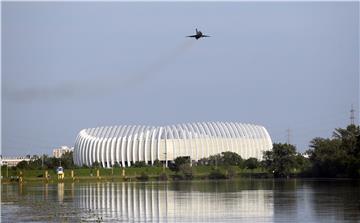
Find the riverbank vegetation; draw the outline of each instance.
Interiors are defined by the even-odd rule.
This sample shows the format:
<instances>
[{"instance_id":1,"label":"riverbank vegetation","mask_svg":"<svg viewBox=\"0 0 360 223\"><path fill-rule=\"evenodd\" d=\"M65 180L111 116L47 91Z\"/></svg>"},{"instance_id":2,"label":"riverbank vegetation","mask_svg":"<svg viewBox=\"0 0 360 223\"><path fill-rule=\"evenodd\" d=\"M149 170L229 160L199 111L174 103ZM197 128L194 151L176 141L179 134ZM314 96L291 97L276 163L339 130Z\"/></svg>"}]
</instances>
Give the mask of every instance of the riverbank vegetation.
<instances>
[{"instance_id":1,"label":"riverbank vegetation","mask_svg":"<svg viewBox=\"0 0 360 223\"><path fill-rule=\"evenodd\" d=\"M168 168L165 168L165 163L156 160L153 166L149 166L144 162L136 162L131 167L123 168L116 164L111 168L101 168L100 164L96 162L90 167L85 166L79 167L74 164L72 153L67 153L59 159L52 157L45 156L39 157L33 157L30 162L22 161L16 167L10 168L3 166L1 168L3 179L7 179L16 178L21 175L24 179L35 180L44 178L46 170L51 180L56 178L55 168L60 165L64 167L65 171L65 179L79 180L84 179L95 179L132 180L145 181L154 179L161 180L180 180L203 179L230 179L239 177L333 177L360 178L360 131L359 126L354 125L350 125L345 128L336 128L331 138L321 138L317 137L311 140L308 150L304 153L297 152L296 147L290 144L274 143L272 150L264 152L262 161L253 158L243 159L240 155L232 152L224 152L201 159L197 162L191 161L189 157L178 157L172 162L168 162Z\"/></svg>"}]
</instances>

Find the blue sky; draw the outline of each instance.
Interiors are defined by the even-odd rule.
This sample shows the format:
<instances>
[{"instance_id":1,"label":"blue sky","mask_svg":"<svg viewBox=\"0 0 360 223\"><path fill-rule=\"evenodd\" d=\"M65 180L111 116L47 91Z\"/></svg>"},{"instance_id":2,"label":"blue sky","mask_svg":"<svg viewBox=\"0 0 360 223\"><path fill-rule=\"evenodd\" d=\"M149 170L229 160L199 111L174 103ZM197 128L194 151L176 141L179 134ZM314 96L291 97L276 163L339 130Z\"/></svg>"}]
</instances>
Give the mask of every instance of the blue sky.
<instances>
[{"instance_id":1,"label":"blue sky","mask_svg":"<svg viewBox=\"0 0 360 223\"><path fill-rule=\"evenodd\" d=\"M290 2L174 3L144 3L108 2L104 3L48 2L29 3L19 2L4 2L2 6L2 155L50 154L54 147L62 145L72 146L79 131L84 128L128 124L162 125L198 121L234 121L264 125L268 130L274 142L286 142L286 129L291 128L291 143L296 144L299 151L306 150L311 139L317 136L329 137L335 127L344 127L349 123L350 107L353 103L358 115L359 101L359 2L327 2ZM196 41L183 37L195 33L195 27L213 37Z\"/></svg>"}]
</instances>

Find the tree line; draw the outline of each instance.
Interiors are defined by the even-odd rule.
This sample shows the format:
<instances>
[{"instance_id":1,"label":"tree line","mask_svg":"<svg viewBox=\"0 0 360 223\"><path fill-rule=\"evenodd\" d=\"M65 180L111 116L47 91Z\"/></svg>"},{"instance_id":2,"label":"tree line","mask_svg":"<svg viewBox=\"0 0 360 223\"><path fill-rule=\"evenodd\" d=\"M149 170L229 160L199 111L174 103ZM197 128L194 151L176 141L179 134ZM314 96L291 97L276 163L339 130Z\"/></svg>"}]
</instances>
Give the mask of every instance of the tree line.
<instances>
[{"instance_id":1,"label":"tree line","mask_svg":"<svg viewBox=\"0 0 360 223\"><path fill-rule=\"evenodd\" d=\"M237 167L241 169L247 169L251 170L260 168L267 172L271 173L276 177L289 177L293 176L308 177L341 177L360 178L360 130L358 125L350 125L345 128L336 128L330 138L323 138L317 137L311 140L308 150L302 154L296 151L295 145L280 143L274 143L272 150L263 152L263 158L261 161L254 158L243 159L239 154L231 152L224 152L201 159L195 163L191 163L190 157L178 157L173 162L169 162L169 168L179 174L179 177L187 178L192 175L191 168L192 164L199 166L212 166L215 174L218 166L228 167L227 174L231 174L233 169L229 167ZM74 164L72 152L67 152L60 158L44 156L38 157L33 157L30 162L22 161L15 167L18 169L53 169L61 165L66 169L83 168L101 168L100 163L96 162L90 167L85 166L79 167ZM133 167L144 167L148 165L144 162L134 162ZM153 166L163 166L164 164L156 160ZM114 164L114 168L120 167L119 164Z\"/></svg>"},{"instance_id":2,"label":"tree line","mask_svg":"<svg viewBox=\"0 0 360 223\"><path fill-rule=\"evenodd\" d=\"M80 168L74 164L73 157L73 152L66 152L59 158L48 156L47 155L39 156L35 155L30 158L30 161L23 161L19 162L15 168L23 170L23 169L38 170L45 169L43 170L51 169L55 169L60 166L64 167L66 169L71 169Z\"/></svg>"}]
</instances>

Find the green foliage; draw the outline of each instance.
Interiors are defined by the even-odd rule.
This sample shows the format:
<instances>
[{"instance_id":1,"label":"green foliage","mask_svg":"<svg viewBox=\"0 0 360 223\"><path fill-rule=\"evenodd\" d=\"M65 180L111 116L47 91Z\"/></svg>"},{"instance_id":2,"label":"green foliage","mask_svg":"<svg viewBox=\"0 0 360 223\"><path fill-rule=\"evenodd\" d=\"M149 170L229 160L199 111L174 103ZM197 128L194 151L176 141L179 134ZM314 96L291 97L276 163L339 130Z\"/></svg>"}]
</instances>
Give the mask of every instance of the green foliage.
<instances>
[{"instance_id":1,"label":"green foliage","mask_svg":"<svg viewBox=\"0 0 360 223\"><path fill-rule=\"evenodd\" d=\"M269 170L274 173L275 178L276 177L288 177L290 174L292 170L296 168L296 150L294 145L288 144L274 143L273 146L272 151L265 151L263 155L264 162L264 166Z\"/></svg>"},{"instance_id":2,"label":"green foliage","mask_svg":"<svg viewBox=\"0 0 360 223\"><path fill-rule=\"evenodd\" d=\"M212 155L207 158L203 158L198 161L198 165L217 166L238 166L242 167L243 165L243 160L239 154L233 152L227 151L228 152L223 152L220 154Z\"/></svg>"},{"instance_id":3,"label":"green foliage","mask_svg":"<svg viewBox=\"0 0 360 223\"><path fill-rule=\"evenodd\" d=\"M156 159L153 164L153 166L158 167L162 167L162 163L157 159Z\"/></svg>"},{"instance_id":4,"label":"green foliage","mask_svg":"<svg viewBox=\"0 0 360 223\"><path fill-rule=\"evenodd\" d=\"M60 158L50 157L46 155L40 156L41 157L34 155L29 162L23 161L19 163L18 162L17 168L21 170L28 169L38 170L43 169L54 169L61 165L65 169L72 169L76 167L74 164L73 159L73 152L67 152Z\"/></svg>"},{"instance_id":5,"label":"green foliage","mask_svg":"<svg viewBox=\"0 0 360 223\"><path fill-rule=\"evenodd\" d=\"M120 168L120 166L118 162L115 162L113 166L111 167L116 168Z\"/></svg>"},{"instance_id":6,"label":"green foliage","mask_svg":"<svg viewBox=\"0 0 360 223\"><path fill-rule=\"evenodd\" d=\"M222 159L220 154L216 154L216 155L209 156L208 160L207 164L208 162L208 165L213 166L222 165Z\"/></svg>"},{"instance_id":7,"label":"green foliage","mask_svg":"<svg viewBox=\"0 0 360 223\"><path fill-rule=\"evenodd\" d=\"M252 157L247 159L244 161L244 166L245 168L253 170L254 169L258 168L260 165L259 161L256 158Z\"/></svg>"},{"instance_id":8,"label":"green foliage","mask_svg":"<svg viewBox=\"0 0 360 223\"><path fill-rule=\"evenodd\" d=\"M174 164L173 165L169 165L169 168L173 171L179 172L177 171L179 171L181 166L185 164L189 164L190 167L190 157L178 157L174 160Z\"/></svg>"},{"instance_id":9,"label":"green foliage","mask_svg":"<svg viewBox=\"0 0 360 223\"><path fill-rule=\"evenodd\" d=\"M223 165L236 166L241 166L243 161L240 155L236 153L228 151L227 152L223 152L221 153L222 157L221 156L221 161Z\"/></svg>"},{"instance_id":10,"label":"green foliage","mask_svg":"<svg viewBox=\"0 0 360 223\"><path fill-rule=\"evenodd\" d=\"M180 178L184 179L189 180L193 178L193 171L189 163L183 163L185 164L181 164L179 167L178 176L179 174Z\"/></svg>"},{"instance_id":11,"label":"green foliage","mask_svg":"<svg viewBox=\"0 0 360 223\"><path fill-rule=\"evenodd\" d=\"M262 164L267 169L273 172L276 177L285 177L290 175L290 173L301 173L302 175L320 177L345 177L360 178L360 131L359 126L349 125L346 129L339 128L335 129L332 138L314 138L310 143L310 148L305 154L310 158L307 158L301 154L295 152L295 147L288 144L273 144L273 150L264 152Z\"/></svg>"},{"instance_id":12,"label":"green foliage","mask_svg":"<svg viewBox=\"0 0 360 223\"><path fill-rule=\"evenodd\" d=\"M297 153L295 157L296 168L297 172L302 173L308 175L309 172L311 167L310 159L308 158L307 158L300 153Z\"/></svg>"},{"instance_id":13,"label":"green foliage","mask_svg":"<svg viewBox=\"0 0 360 223\"><path fill-rule=\"evenodd\" d=\"M216 168L212 170L208 176L209 179L227 179L226 173L225 172L220 170L219 168Z\"/></svg>"},{"instance_id":14,"label":"green foliage","mask_svg":"<svg viewBox=\"0 0 360 223\"><path fill-rule=\"evenodd\" d=\"M143 161L137 161L132 165L135 167L146 167L147 166L145 162Z\"/></svg>"},{"instance_id":15,"label":"green foliage","mask_svg":"<svg viewBox=\"0 0 360 223\"><path fill-rule=\"evenodd\" d=\"M158 179L162 181L167 181L168 179L168 174L167 176L166 172L162 172L161 174L160 172Z\"/></svg>"},{"instance_id":16,"label":"green foliage","mask_svg":"<svg viewBox=\"0 0 360 223\"><path fill-rule=\"evenodd\" d=\"M146 172L142 172L140 176L137 177L138 180L144 181L148 181L149 180L149 176Z\"/></svg>"},{"instance_id":17,"label":"green foliage","mask_svg":"<svg viewBox=\"0 0 360 223\"><path fill-rule=\"evenodd\" d=\"M201 158L203 159L199 159L197 163L198 166L204 166L209 165L209 158Z\"/></svg>"},{"instance_id":18,"label":"green foliage","mask_svg":"<svg viewBox=\"0 0 360 223\"><path fill-rule=\"evenodd\" d=\"M310 147L313 148L306 152L309 154L311 165L311 172L314 176L319 177L345 177L360 178L360 131L359 126L350 125L345 129L339 128L335 129L333 134L333 138L328 139L320 138L314 138L311 142Z\"/></svg>"},{"instance_id":19,"label":"green foliage","mask_svg":"<svg viewBox=\"0 0 360 223\"><path fill-rule=\"evenodd\" d=\"M63 169L72 169L76 168L73 160L73 152L66 152L66 153L62 155L59 161L61 161L61 166L65 168ZM55 163L59 162L55 160Z\"/></svg>"},{"instance_id":20,"label":"green foliage","mask_svg":"<svg viewBox=\"0 0 360 223\"><path fill-rule=\"evenodd\" d=\"M92 168L95 168L96 169L101 167L100 163L97 161L96 161L92 163Z\"/></svg>"},{"instance_id":21,"label":"green foliage","mask_svg":"<svg viewBox=\"0 0 360 223\"><path fill-rule=\"evenodd\" d=\"M17 168L22 170L23 169L28 169L29 167L29 162L24 160L20 162L19 162L16 167L17 167Z\"/></svg>"},{"instance_id":22,"label":"green foliage","mask_svg":"<svg viewBox=\"0 0 360 223\"><path fill-rule=\"evenodd\" d=\"M229 179L231 179L235 177L236 175L236 170L234 166L228 166L226 169L226 177Z\"/></svg>"}]
</instances>

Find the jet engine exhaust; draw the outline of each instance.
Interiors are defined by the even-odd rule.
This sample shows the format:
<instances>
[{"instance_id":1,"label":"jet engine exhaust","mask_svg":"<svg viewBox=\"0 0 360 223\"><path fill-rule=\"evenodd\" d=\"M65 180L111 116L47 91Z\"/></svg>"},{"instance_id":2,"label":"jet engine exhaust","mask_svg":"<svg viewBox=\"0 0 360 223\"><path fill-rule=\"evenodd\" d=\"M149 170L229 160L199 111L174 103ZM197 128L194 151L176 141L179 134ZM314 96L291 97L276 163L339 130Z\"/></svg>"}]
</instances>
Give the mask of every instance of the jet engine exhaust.
<instances>
[{"instance_id":1,"label":"jet engine exhaust","mask_svg":"<svg viewBox=\"0 0 360 223\"><path fill-rule=\"evenodd\" d=\"M138 72L133 73L128 79L123 82L123 84L127 84L123 87L132 87L133 85L140 84L147 80L148 78L153 77L160 74L158 73L173 63L184 53L192 47L193 47L195 42L190 40L191 41L187 40L183 42L182 42L171 51L164 55L160 57L154 62L145 67Z\"/></svg>"},{"instance_id":2,"label":"jet engine exhaust","mask_svg":"<svg viewBox=\"0 0 360 223\"><path fill-rule=\"evenodd\" d=\"M124 77L123 75L104 75L93 78L64 82L54 86L40 86L22 89L14 89L4 88L3 97L16 102L28 102L46 100L58 100L64 98L66 99L83 96L85 97L102 95L103 96L112 92L119 92L125 88L130 88L145 82L147 80L156 76L159 72L173 63L184 53L194 45L194 41L186 40L178 45L172 50L160 57L154 62L146 66L140 70Z\"/></svg>"}]
</instances>

